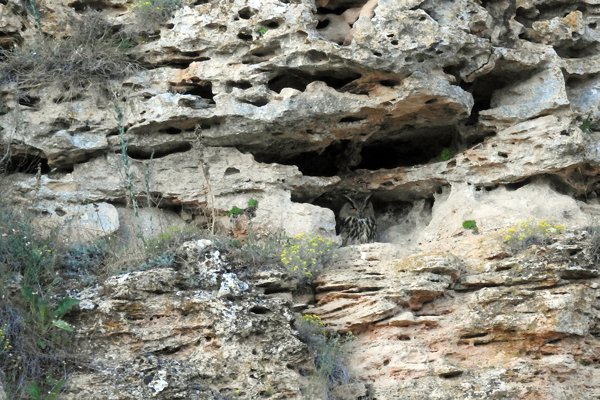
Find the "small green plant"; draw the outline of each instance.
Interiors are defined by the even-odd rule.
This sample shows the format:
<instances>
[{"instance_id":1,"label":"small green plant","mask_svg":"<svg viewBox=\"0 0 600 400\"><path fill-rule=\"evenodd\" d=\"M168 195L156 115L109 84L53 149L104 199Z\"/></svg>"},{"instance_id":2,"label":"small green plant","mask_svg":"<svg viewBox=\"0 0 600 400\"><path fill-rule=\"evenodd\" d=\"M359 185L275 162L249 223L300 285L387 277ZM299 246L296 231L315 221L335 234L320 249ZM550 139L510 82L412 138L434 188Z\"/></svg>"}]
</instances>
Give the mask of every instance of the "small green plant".
<instances>
[{"instance_id":1,"label":"small green plant","mask_svg":"<svg viewBox=\"0 0 600 400\"><path fill-rule=\"evenodd\" d=\"M268 28L264 26L259 26L256 31L259 35L259 36L263 36L264 35L268 32Z\"/></svg>"},{"instance_id":2,"label":"small green plant","mask_svg":"<svg viewBox=\"0 0 600 400\"><path fill-rule=\"evenodd\" d=\"M308 347L313 357L318 375L326 382L328 394L336 385L346 384L350 382L350 375L347 366L347 362L345 358L345 347L353 338L351 334L343 335L328 331L324 323L319 316L311 314L306 314L296 320L296 327L299 337Z\"/></svg>"},{"instance_id":3,"label":"small green plant","mask_svg":"<svg viewBox=\"0 0 600 400\"><path fill-rule=\"evenodd\" d=\"M549 243L553 237L565 231L565 227L562 225L552 223L546 220L540 220L536 221L529 219L530 220L523 221L507 229L506 233L503 238L504 243L513 251L518 251L526 248L532 245L545 245Z\"/></svg>"},{"instance_id":4,"label":"small green plant","mask_svg":"<svg viewBox=\"0 0 600 400\"><path fill-rule=\"evenodd\" d=\"M326 262L332 257L335 246L333 241L322 236L303 233L290 238L284 245L281 251L280 260L286 271L303 279L310 280L321 270Z\"/></svg>"},{"instance_id":5,"label":"small green plant","mask_svg":"<svg viewBox=\"0 0 600 400\"><path fill-rule=\"evenodd\" d=\"M28 385L26 390L29 395L31 400L57 400L63 389L67 381L63 379L58 380L51 377L47 377L45 381L45 385L41 385L40 382L33 382Z\"/></svg>"},{"instance_id":6,"label":"small green plant","mask_svg":"<svg viewBox=\"0 0 600 400\"><path fill-rule=\"evenodd\" d=\"M247 203L247 207L256 209L258 206L258 200L254 199L255 198L250 198Z\"/></svg>"},{"instance_id":7,"label":"small green plant","mask_svg":"<svg viewBox=\"0 0 600 400\"><path fill-rule=\"evenodd\" d=\"M462 227L465 229L473 231L473 233L479 233L478 227L475 220L465 220L464 222L463 220Z\"/></svg>"},{"instance_id":8,"label":"small green plant","mask_svg":"<svg viewBox=\"0 0 600 400\"><path fill-rule=\"evenodd\" d=\"M233 206L228 213L230 217L237 217L243 214L244 213L244 209L242 209L236 206Z\"/></svg>"},{"instance_id":9,"label":"small green plant","mask_svg":"<svg viewBox=\"0 0 600 400\"><path fill-rule=\"evenodd\" d=\"M454 150L451 148L443 148L441 153L440 155L440 159L443 161L448 161L453 158L456 154L455 150Z\"/></svg>"},{"instance_id":10,"label":"small green plant","mask_svg":"<svg viewBox=\"0 0 600 400\"><path fill-rule=\"evenodd\" d=\"M591 119L587 118L583 120L579 127L584 134L588 134L591 133L593 125L593 123Z\"/></svg>"},{"instance_id":11,"label":"small green plant","mask_svg":"<svg viewBox=\"0 0 600 400\"><path fill-rule=\"evenodd\" d=\"M55 308L50 306L49 301L38 294L29 288L23 287L21 291L30 308L30 313L33 322L36 326L38 331L42 337L36 342L41 349L47 348L47 341L45 338L50 330L55 328L69 332L73 332L73 327L61 318L80 303L78 300L71 298L66 298L60 301Z\"/></svg>"},{"instance_id":12,"label":"small green plant","mask_svg":"<svg viewBox=\"0 0 600 400\"><path fill-rule=\"evenodd\" d=\"M250 217L254 217L255 215L256 210L258 207L258 200L254 199L255 198L250 198L247 202L247 207L243 209L236 206L234 206L228 211L228 215L233 218L235 218L241 216L241 215L246 214Z\"/></svg>"}]
</instances>

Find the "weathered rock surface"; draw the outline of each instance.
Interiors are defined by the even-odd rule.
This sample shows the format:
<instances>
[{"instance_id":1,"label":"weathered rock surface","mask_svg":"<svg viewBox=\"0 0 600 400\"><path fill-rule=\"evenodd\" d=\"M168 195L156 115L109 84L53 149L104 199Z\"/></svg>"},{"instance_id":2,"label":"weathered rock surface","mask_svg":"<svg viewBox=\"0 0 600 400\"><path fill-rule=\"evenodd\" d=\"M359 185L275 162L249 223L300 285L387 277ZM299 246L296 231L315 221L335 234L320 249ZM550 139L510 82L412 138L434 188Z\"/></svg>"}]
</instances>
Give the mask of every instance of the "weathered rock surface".
<instances>
[{"instance_id":1,"label":"weathered rock surface","mask_svg":"<svg viewBox=\"0 0 600 400\"><path fill-rule=\"evenodd\" d=\"M223 263L208 242L199 242L182 252L175 266L110 277L101 287L81 292L82 308L76 320L79 350L96 360L92 368L71 376L65 398L129 399L152 398L323 398L323 392L311 392L305 375L313 367L305 346L294 336L291 307L320 315L332 330L355 333L350 363L355 381L332 394L346 399L592 399L600 397L597 295L598 272L582 228L600 224L600 77L600 5L597 0L572 1L296 0L187 1L154 32L149 32L129 53L145 67L121 81L109 82L108 90L86 89L66 100L61 86L18 87L0 76L0 196L38 212L41 227L58 226L68 241L88 241L108 234L153 236L166 226L211 225L213 218L227 229L227 210L256 198L259 205L249 224L259 234L311 232L335 236L335 214L343 203L342 194L372 191L381 243L345 248L316 281L316 296L292 294L297 287L272 271L249 277ZM530 218L563 224L570 230L552 245L532 247L515 255L505 249L501 237L505 227ZM36 17L21 1L0 1L0 47L5 50L36 39ZM51 1L39 3L39 29L49 37L69 36L68 17L87 18L85 2ZM129 31L137 23L134 0L104 0L92 4L118 30ZM476 219L480 235L462 229L462 221Z\"/></svg>"},{"instance_id":2,"label":"weathered rock surface","mask_svg":"<svg viewBox=\"0 0 600 400\"><path fill-rule=\"evenodd\" d=\"M317 305L306 311L320 315L332 328L355 331L356 341L350 362L355 376L371 384L373 398L436 399L518 398L523 399L593 399L599 395L597 358L600 350L597 334L598 314L598 267L586 254L588 236L568 234L551 246L531 249L514 257L495 259L496 251L483 237L455 238L454 251L478 251L483 256L476 260L462 259L450 253L420 253L400 258L396 247L378 244L358 246L346 249L335 265L317 279Z\"/></svg>"},{"instance_id":3,"label":"weathered rock surface","mask_svg":"<svg viewBox=\"0 0 600 400\"><path fill-rule=\"evenodd\" d=\"M293 316L286 300L276 296L265 296L238 277L223 260L221 255L207 239L184 244L178 253L178 265L110 277L101 287L84 291L80 296L82 309L77 319L80 353L92 359L90 369L75 373L69 380L69 388L63 396L67 399L130 399L153 398L168 399L257 398L296 398L303 393L306 398L310 398L307 379L301 375L302 368L311 369L307 349L295 336L290 326Z\"/></svg>"}]
</instances>

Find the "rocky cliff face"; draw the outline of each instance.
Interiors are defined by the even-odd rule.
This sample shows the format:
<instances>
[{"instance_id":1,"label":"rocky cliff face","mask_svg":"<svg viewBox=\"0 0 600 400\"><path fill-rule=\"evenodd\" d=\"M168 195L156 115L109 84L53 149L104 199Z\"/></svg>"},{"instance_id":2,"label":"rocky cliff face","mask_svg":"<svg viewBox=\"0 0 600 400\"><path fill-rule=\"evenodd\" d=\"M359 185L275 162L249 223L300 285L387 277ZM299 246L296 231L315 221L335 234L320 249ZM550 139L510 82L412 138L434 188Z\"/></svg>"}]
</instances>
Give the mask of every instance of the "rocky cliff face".
<instances>
[{"instance_id":1,"label":"rocky cliff face","mask_svg":"<svg viewBox=\"0 0 600 400\"><path fill-rule=\"evenodd\" d=\"M308 351L291 326L296 311L318 315L330 329L355 335L348 355L352 381L328 395L351 399L517 399L591 399L600 396L597 259L591 250L592 234L582 228L598 225L600 86L600 6L597 1L500 0L496 1L362 0L201 0L182 3L153 29L139 31L127 52L137 67L102 85L87 86L66 97L65 81L23 86L14 71L2 78L0 121L3 197L39 213L39 224L63 227L65 240L84 241L113 234L127 236L134 218L148 236L172 225L227 223L226 211L253 198L259 202L251 227L254 232L316 233L334 237L342 196L372 192L378 226L377 243L345 247L314 283L315 297L303 295L276 271L245 275L220 261L208 242L191 242L181 250L179 265L117 276L77 294L83 301L76 322L79 349L96 360L95 368L72 375L64 398L130 399L151 398L320 398L326 395L306 382L314 368ZM57 42L74 33L75 21L88 19L92 9L110 22L111 32L125 32L140 24L140 4L129 1L39 1L34 8L12 0L0 2L0 45L7 50L40 41L39 31ZM528 219L566 226L566 232L519 252L502 242L508 228ZM461 226L465 220L476 220L476 233Z\"/></svg>"}]
</instances>

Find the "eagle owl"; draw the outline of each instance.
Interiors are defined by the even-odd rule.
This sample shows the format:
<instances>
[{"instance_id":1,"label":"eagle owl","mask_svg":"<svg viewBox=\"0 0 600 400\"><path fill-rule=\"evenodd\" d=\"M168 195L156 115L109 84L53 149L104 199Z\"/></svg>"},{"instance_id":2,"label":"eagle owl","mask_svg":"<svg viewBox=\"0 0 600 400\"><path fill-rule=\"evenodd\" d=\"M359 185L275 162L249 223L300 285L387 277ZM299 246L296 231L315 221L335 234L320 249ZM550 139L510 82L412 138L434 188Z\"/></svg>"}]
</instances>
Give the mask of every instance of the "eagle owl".
<instances>
[{"instance_id":1,"label":"eagle owl","mask_svg":"<svg viewBox=\"0 0 600 400\"><path fill-rule=\"evenodd\" d=\"M354 197L354 198L344 195L347 201L341 209L339 214L340 226L340 232L344 246L355 244L369 243L374 241L376 230L376 223L373 205L370 200L371 194L363 198Z\"/></svg>"}]
</instances>

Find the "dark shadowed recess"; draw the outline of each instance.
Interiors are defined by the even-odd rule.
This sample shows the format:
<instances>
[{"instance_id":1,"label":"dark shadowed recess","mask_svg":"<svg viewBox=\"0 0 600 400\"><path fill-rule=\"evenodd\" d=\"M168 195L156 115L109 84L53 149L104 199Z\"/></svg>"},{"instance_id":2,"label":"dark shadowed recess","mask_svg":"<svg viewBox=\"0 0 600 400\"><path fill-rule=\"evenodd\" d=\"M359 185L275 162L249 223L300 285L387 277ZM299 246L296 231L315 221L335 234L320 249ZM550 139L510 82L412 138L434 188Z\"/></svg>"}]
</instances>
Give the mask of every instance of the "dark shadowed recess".
<instances>
[{"instance_id":1,"label":"dark shadowed recess","mask_svg":"<svg viewBox=\"0 0 600 400\"><path fill-rule=\"evenodd\" d=\"M42 174L47 174L50 170L47 159L39 155L29 154L16 154L8 156L2 161L4 154L4 150L0 147L0 173L23 173L36 174L39 168Z\"/></svg>"},{"instance_id":2,"label":"dark shadowed recess","mask_svg":"<svg viewBox=\"0 0 600 400\"><path fill-rule=\"evenodd\" d=\"M320 14L335 14L340 15L350 8L362 8L367 2L367 0L333 0L327 2L326 6L319 6L321 2L317 1L317 12Z\"/></svg>"},{"instance_id":3,"label":"dark shadowed recess","mask_svg":"<svg viewBox=\"0 0 600 400\"><path fill-rule=\"evenodd\" d=\"M336 90L343 92L346 85L361 77L361 74L347 70L332 70L309 73L298 70L286 70L277 75L268 82L268 88L273 91L280 93L283 88L292 88L300 91L304 91L307 85L316 81L321 81Z\"/></svg>"},{"instance_id":4,"label":"dark shadowed recess","mask_svg":"<svg viewBox=\"0 0 600 400\"><path fill-rule=\"evenodd\" d=\"M384 139L365 143L360 152L360 160L350 166L350 170L363 169L371 170L388 169L418 165L433 161L438 161L444 148L452 147L457 132L451 126L434 129L415 129L404 135L400 132L386 136L394 139ZM320 151L313 151L301 152L294 155L285 155L276 152L262 153L258 152L254 154L257 161L267 163L275 163L297 166L304 175L311 176L333 176L349 172L340 170L340 165L349 165L343 159L350 141L345 139L334 143Z\"/></svg>"}]
</instances>

